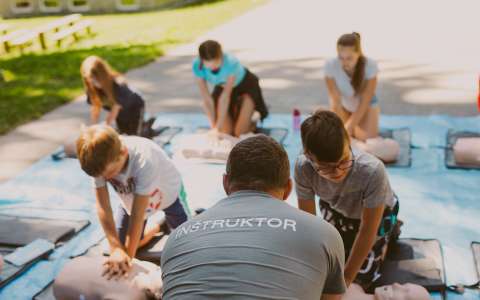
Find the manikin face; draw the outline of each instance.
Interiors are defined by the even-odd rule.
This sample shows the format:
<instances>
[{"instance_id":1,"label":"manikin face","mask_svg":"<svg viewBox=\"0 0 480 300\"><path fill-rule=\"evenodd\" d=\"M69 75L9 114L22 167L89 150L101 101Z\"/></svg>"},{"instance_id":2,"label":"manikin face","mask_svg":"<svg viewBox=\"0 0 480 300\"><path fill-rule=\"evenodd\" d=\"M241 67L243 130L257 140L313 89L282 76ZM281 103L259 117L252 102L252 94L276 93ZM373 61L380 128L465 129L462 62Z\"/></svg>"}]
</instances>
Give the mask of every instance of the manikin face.
<instances>
[{"instance_id":1,"label":"manikin face","mask_svg":"<svg viewBox=\"0 0 480 300\"><path fill-rule=\"evenodd\" d=\"M412 284L403 284L394 283L396 284L375 288L375 300L426 300L431 299L427 291L422 287L418 285Z\"/></svg>"},{"instance_id":2,"label":"manikin face","mask_svg":"<svg viewBox=\"0 0 480 300\"><path fill-rule=\"evenodd\" d=\"M110 163L106 166L104 171L100 175L107 180L109 180L116 176L122 171L126 161L126 159L128 155L128 151L124 148L121 153L116 160Z\"/></svg>"},{"instance_id":3,"label":"manikin face","mask_svg":"<svg viewBox=\"0 0 480 300\"><path fill-rule=\"evenodd\" d=\"M221 57L219 58L218 58L210 60L204 60L203 63L204 65L215 73L215 72L219 70L222 65L223 62Z\"/></svg>"},{"instance_id":4,"label":"manikin face","mask_svg":"<svg viewBox=\"0 0 480 300\"><path fill-rule=\"evenodd\" d=\"M355 52L354 47L350 46L338 46L338 57L344 70L348 73L352 74L354 70L360 56L359 52Z\"/></svg>"}]
</instances>

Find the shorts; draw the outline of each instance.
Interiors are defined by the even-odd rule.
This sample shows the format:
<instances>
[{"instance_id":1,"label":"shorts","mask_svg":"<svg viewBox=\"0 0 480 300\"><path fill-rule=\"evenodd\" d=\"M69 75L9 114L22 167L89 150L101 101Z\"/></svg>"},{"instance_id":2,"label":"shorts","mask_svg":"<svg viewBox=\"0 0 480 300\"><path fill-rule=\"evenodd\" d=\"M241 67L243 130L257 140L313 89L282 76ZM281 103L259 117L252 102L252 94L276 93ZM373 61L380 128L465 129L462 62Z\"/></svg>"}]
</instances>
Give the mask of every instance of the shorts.
<instances>
[{"instance_id":1,"label":"shorts","mask_svg":"<svg viewBox=\"0 0 480 300\"><path fill-rule=\"evenodd\" d=\"M187 220L187 215L182 204L181 203L178 197L175 202L171 205L163 210L165 214L166 223L171 230L176 228ZM125 209L120 205L116 218L116 229L120 242L125 246L126 235L127 235L130 217ZM142 228L141 239L143 238L146 224L148 220L144 220Z\"/></svg>"},{"instance_id":2,"label":"shorts","mask_svg":"<svg viewBox=\"0 0 480 300\"><path fill-rule=\"evenodd\" d=\"M261 116L261 120L265 119L268 115L268 110L263 97L262 91L259 84L259 80L257 76L246 69L246 73L243 79L237 86L233 88L229 105L228 110L229 115L233 121L236 121L240 112L241 107L244 93L247 94L254 100L255 110L259 112ZM218 100L223 91L223 86L219 85L216 85L213 90L212 95L214 102L215 110L218 104Z\"/></svg>"}]
</instances>

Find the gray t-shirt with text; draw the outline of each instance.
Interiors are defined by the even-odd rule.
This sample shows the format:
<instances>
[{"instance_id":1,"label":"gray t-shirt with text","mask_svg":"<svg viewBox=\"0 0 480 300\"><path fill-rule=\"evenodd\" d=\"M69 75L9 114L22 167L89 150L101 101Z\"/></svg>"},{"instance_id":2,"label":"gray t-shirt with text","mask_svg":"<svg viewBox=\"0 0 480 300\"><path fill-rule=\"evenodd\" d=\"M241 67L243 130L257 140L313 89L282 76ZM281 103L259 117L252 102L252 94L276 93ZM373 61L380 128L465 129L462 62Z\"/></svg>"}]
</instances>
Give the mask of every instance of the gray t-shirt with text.
<instances>
[{"instance_id":1,"label":"gray t-shirt with text","mask_svg":"<svg viewBox=\"0 0 480 300\"><path fill-rule=\"evenodd\" d=\"M346 178L341 183L335 183L320 176L315 170L310 160L304 155L300 155L296 161L295 170L295 185L298 198L304 200L315 200L315 195L319 196L321 200L329 204L332 209L340 213L345 217L355 219L361 219L362 208L373 208L383 204L391 208L395 205L396 200L392 191L384 164L374 156L357 149L353 147L354 161L353 166Z\"/></svg>"},{"instance_id":2,"label":"gray t-shirt with text","mask_svg":"<svg viewBox=\"0 0 480 300\"><path fill-rule=\"evenodd\" d=\"M344 251L341 237L333 227L321 219L301 211L265 193L253 191L241 191L232 194L201 214L178 227L169 237L161 258L163 277L164 300L175 299L291 299L319 300L322 293L333 294L342 294L346 290L343 277L344 261Z\"/></svg>"}]
</instances>

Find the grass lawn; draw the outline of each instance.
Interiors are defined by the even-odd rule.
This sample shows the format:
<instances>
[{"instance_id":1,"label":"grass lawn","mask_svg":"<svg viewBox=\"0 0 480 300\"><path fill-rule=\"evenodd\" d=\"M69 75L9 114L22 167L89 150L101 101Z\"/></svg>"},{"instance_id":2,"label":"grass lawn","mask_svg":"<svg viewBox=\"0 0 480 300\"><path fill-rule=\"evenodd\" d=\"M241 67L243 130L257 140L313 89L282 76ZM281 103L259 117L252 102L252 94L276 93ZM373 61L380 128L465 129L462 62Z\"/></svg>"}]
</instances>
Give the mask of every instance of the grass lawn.
<instances>
[{"instance_id":1,"label":"grass lawn","mask_svg":"<svg viewBox=\"0 0 480 300\"><path fill-rule=\"evenodd\" d=\"M52 45L46 52L34 48L27 54L0 55L0 66L5 82L0 82L0 134L5 133L18 125L39 117L58 106L70 101L83 92L79 69L81 61L86 57L93 54L103 57L116 69L121 72L147 64L163 54L169 47L190 41L200 34L245 12L256 6L263 4L268 0L210 0L203 4L148 12L124 14L94 15L85 17L95 21L93 29L96 34L93 38L87 38L73 45L66 43L59 49ZM35 18L0 20L0 22L12 24L16 28L30 28L53 20L57 17L39 17Z\"/></svg>"}]
</instances>

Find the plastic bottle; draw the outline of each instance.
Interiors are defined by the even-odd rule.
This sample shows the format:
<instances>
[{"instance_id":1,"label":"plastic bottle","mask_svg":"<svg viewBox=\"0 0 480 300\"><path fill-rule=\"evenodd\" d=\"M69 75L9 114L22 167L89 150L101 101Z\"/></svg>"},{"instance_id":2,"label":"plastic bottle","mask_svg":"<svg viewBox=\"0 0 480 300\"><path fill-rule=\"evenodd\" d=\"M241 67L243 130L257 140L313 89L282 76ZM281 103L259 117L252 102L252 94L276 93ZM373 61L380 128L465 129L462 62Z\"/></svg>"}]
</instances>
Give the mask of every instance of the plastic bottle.
<instances>
[{"instance_id":1,"label":"plastic bottle","mask_svg":"<svg viewBox=\"0 0 480 300\"><path fill-rule=\"evenodd\" d=\"M294 108L292 112L293 124L293 129L294 131L298 131L300 130L301 118L301 114L299 109L295 108Z\"/></svg>"},{"instance_id":2,"label":"plastic bottle","mask_svg":"<svg viewBox=\"0 0 480 300\"><path fill-rule=\"evenodd\" d=\"M478 84L478 89L477 104L477 108L480 113L480 77L479 75Z\"/></svg>"}]
</instances>

